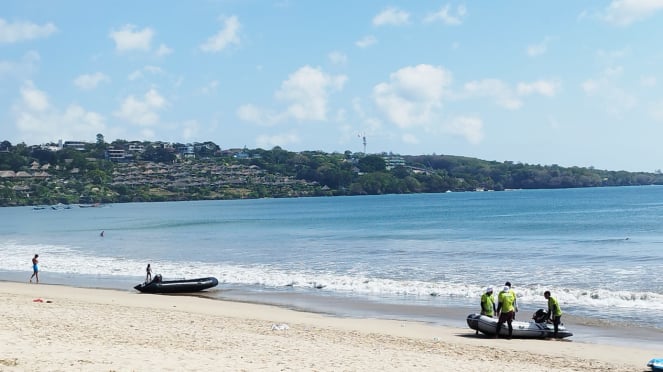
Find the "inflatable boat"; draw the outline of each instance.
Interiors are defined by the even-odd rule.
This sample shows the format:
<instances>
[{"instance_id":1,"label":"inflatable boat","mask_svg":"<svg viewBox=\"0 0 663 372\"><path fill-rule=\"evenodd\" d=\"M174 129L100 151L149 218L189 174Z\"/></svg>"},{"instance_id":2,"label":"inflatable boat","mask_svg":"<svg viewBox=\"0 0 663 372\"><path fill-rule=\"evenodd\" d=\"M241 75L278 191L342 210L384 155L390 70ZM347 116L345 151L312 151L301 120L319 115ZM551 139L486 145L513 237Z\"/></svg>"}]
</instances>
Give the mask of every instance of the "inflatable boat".
<instances>
[{"instance_id":1,"label":"inflatable boat","mask_svg":"<svg viewBox=\"0 0 663 372\"><path fill-rule=\"evenodd\" d=\"M218 285L218 280L213 277L183 280L170 280L166 281L162 280L160 275L156 275L154 280L137 285L133 288L143 293L184 293L201 291Z\"/></svg>"},{"instance_id":2,"label":"inflatable boat","mask_svg":"<svg viewBox=\"0 0 663 372\"><path fill-rule=\"evenodd\" d=\"M554 328L552 323L544 322L547 315L542 309L535 313L533 320L528 322L514 321L512 323L513 330L512 337L517 338L552 338L554 333ZM496 336L497 318L493 318L478 314L470 314L467 318L467 323L470 328L489 336ZM559 324L557 338L565 338L574 335L561 324ZM505 322L501 327L499 337L508 337L508 326Z\"/></svg>"}]
</instances>

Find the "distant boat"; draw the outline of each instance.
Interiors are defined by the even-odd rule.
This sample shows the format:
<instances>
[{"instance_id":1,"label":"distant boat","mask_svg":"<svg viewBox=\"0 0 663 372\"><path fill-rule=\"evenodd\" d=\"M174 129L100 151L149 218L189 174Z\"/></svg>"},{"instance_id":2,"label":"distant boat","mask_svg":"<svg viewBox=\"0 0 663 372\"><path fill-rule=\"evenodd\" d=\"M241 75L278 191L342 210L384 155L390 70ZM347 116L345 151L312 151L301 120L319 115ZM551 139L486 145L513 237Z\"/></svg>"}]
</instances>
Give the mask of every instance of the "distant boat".
<instances>
[{"instance_id":1,"label":"distant boat","mask_svg":"<svg viewBox=\"0 0 663 372\"><path fill-rule=\"evenodd\" d=\"M154 280L148 283L141 283L133 288L143 293L151 293L155 294L160 293L185 293L202 291L203 290L214 287L218 284L218 280L213 277L183 280L171 280L167 281L161 280L161 276L157 275Z\"/></svg>"}]
</instances>

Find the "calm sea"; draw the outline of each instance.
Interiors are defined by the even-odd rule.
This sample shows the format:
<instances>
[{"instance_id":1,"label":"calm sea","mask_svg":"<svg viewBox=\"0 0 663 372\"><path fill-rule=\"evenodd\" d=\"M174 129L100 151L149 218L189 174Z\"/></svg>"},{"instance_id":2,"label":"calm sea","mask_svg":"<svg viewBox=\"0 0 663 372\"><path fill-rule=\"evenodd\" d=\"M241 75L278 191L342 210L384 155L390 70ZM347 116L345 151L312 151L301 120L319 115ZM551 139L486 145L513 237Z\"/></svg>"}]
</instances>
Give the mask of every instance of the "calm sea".
<instances>
[{"instance_id":1,"label":"calm sea","mask_svg":"<svg viewBox=\"0 0 663 372\"><path fill-rule=\"evenodd\" d=\"M546 306L542 293L549 289L559 300L566 315L616 324L663 328L663 186L634 187L345 197L116 204L90 208L0 208L0 280L28 280L33 254L40 254L42 282L128 289L143 280L147 262L166 279L214 276L222 283L208 295L224 298L233 297L342 314L353 305L378 313L389 306L421 306L441 314L449 308L475 308L484 287L493 286L498 291L507 279L512 282L521 308L532 310Z\"/></svg>"}]
</instances>

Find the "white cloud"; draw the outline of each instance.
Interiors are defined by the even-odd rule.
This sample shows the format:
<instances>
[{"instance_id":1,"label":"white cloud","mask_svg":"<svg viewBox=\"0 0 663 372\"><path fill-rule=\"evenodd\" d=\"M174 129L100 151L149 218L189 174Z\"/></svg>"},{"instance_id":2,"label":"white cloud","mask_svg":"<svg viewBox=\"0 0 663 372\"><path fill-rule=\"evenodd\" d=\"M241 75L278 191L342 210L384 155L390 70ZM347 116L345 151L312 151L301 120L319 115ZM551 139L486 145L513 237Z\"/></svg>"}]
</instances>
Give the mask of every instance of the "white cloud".
<instances>
[{"instance_id":1,"label":"white cloud","mask_svg":"<svg viewBox=\"0 0 663 372\"><path fill-rule=\"evenodd\" d=\"M560 83L556 81L540 80L534 82L528 83L518 83L517 87L517 91L519 95L525 95L538 94L550 97L554 96L558 92Z\"/></svg>"},{"instance_id":2,"label":"white cloud","mask_svg":"<svg viewBox=\"0 0 663 372\"><path fill-rule=\"evenodd\" d=\"M274 94L277 100L286 104L287 108L282 112L275 112L263 109L251 104L246 104L239 107L237 111L238 117L243 120L265 125L273 125L288 119L294 119L300 121L327 121L328 97L331 92L342 90L347 79L346 75L329 75L319 69L308 66L304 66L293 73L282 83L280 89Z\"/></svg>"},{"instance_id":3,"label":"white cloud","mask_svg":"<svg viewBox=\"0 0 663 372\"><path fill-rule=\"evenodd\" d=\"M36 69L40 60L40 54L34 51L29 51L20 59L22 60L16 62L12 61L0 61L0 79L7 77L18 79L20 81L31 75L32 71Z\"/></svg>"},{"instance_id":4,"label":"white cloud","mask_svg":"<svg viewBox=\"0 0 663 372\"><path fill-rule=\"evenodd\" d=\"M5 43L13 43L47 37L58 31L57 27L52 23L48 23L43 25L39 25L29 22L19 22L9 23L0 17L0 44Z\"/></svg>"},{"instance_id":5,"label":"white cloud","mask_svg":"<svg viewBox=\"0 0 663 372\"><path fill-rule=\"evenodd\" d=\"M212 36L204 43L200 47L201 50L205 52L218 52L224 49L231 44L239 45L240 41L239 32L241 25L236 15L226 18L221 18L224 24L221 30L219 30L216 34Z\"/></svg>"},{"instance_id":6,"label":"white cloud","mask_svg":"<svg viewBox=\"0 0 663 372\"><path fill-rule=\"evenodd\" d=\"M372 22L374 26L393 25L399 25L408 24L410 15L409 13L394 7L389 7L384 10L374 17Z\"/></svg>"},{"instance_id":7,"label":"white cloud","mask_svg":"<svg viewBox=\"0 0 663 372\"><path fill-rule=\"evenodd\" d=\"M133 81L144 78L144 76L145 76L143 72L145 72L156 75L164 74L164 70L161 68L157 66L149 65L145 65L142 69L138 70L136 70L130 73L127 78L128 80Z\"/></svg>"},{"instance_id":8,"label":"white cloud","mask_svg":"<svg viewBox=\"0 0 663 372\"><path fill-rule=\"evenodd\" d=\"M110 78L106 75L100 72L97 72L93 74L86 74L80 75L74 79L74 83L79 89L86 90L91 90L97 87L101 83L106 82L110 82Z\"/></svg>"},{"instance_id":9,"label":"white cloud","mask_svg":"<svg viewBox=\"0 0 663 372\"><path fill-rule=\"evenodd\" d=\"M241 120L258 124L263 125L270 126L278 123L283 119L284 115L271 111L263 109L252 104L246 104L241 106L237 110L237 115Z\"/></svg>"},{"instance_id":10,"label":"white cloud","mask_svg":"<svg viewBox=\"0 0 663 372\"><path fill-rule=\"evenodd\" d=\"M485 79L484 80L468 82L464 86L464 95L471 97L479 97L486 96L496 99L497 104L505 108L513 110L519 109L522 105L522 101L515 95L510 87L499 79Z\"/></svg>"},{"instance_id":11,"label":"white cloud","mask_svg":"<svg viewBox=\"0 0 663 372\"><path fill-rule=\"evenodd\" d=\"M603 13L602 17L606 22L621 26L627 26L633 23L646 19L663 8L663 0L613 0Z\"/></svg>"},{"instance_id":12,"label":"white cloud","mask_svg":"<svg viewBox=\"0 0 663 372\"><path fill-rule=\"evenodd\" d=\"M261 135L256 138L256 144L259 148L266 149L271 149L276 146L285 147L292 144L300 143L300 137L295 133L290 133L280 134L268 136L269 135Z\"/></svg>"},{"instance_id":13,"label":"white cloud","mask_svg":"<svg viewBox=\"0 0 663 372\"><path fill-rule=\"evenodd\" d=\"M40 90L35 87L32 81L28 81L21 87L20 91L24 106L30 111L36 111L41 112L45 111L50 108L50 103L48 97L46 93Z\"/></svg>"},{"instance_id":14,"label":"white cloud","mask_svg":"<svg viewBox=\"0 0 663 372\"><path fill-rule=\"evenodd\" d=\"M535 44L532 44L528 46L526 51L528 56L532 57L536 57L542 55L546 53L548 49L548 45L552 38L548 37L547 36L544 40L539 43Z\"/></svg>"},{"instance_id":15,"label":"white cloud","mask_svg":"<svg viewBox=\"0 0 663 372\"><path fill-rule=\"evenodd\" d=\"M329 53L328 57L332 64L339 65L344 65L346 64L348 59L346 54L336 51L332 51L334 52Z\"/></svg>"},{"instance_id":16,"label":"white cloud","mask_svg":"<svg viewBox=\"0 0 663 372\"><path fill-rule=\"evenodd\" d=\"M30 142L36 143L52 141L63 138L81 139L86 138L92 138L106 129L103 116L94 112L88 111L76 104L69 105L62 113L50 103L47 93L36 88L32 82L28 81L21 88L21 99L12 108L17 128L21 133L21 137Z\"/></svg>"},{"instance_id":17,"label":"white cloud","mask_svg":"<svg viewBox=\"0 0 663 372\"><path fill-rule=\"evenodd\" d=\"M119 52L126 52L135 50L142 51L149 51L151 47L151 42L155 32L150 28L145 28L141 30L136 30L136 26L128 24L117 31L110 31L109 36L115 43L116 50Z\"/></svg>"},{"instance_id":18,"label":"white cloud","mask_svg":"<svg viewBox=\"0 0 663 372\"><path fill-rule=\"evenodd\" d=\"M657 77L655 76L643 76L640 78L640 82L642 86L649 87L655 87L657 84Z\"/></svg>"},{"instance_id":19,"label":"white cloud","mask_svg":"<svg viewBox=\"0 0 663 372\"><path fill-rule=\"evenodd\" d=\"M308 66L304 66L289 76L288 80L283 82L280 89L276 94L276 98L289 104L287 111L290 116L298 120L313 120L322 121L326 120L328 95L330 91L341 90L347 78L343 75L334 76L326 74L319 69Z\"/></svg>"},{"instance_id":20,"label":"white cloud","mask_svg":"<svg viewBox=\"0 0 663 372\"><path fill-rule=\"evenodd\" d=\"M161 44L157 50L156 53L157 56L162 57L160 56L165 56L170 54L174 51L166 45L165 44Z\"/></svg>"},{"instance_id":21,"label":"white cloud","mask_svg":"<svg viewBox=\"0 0 663 372\"><path fill-rule=\"evenodd\" d=\"M447 25L451 25L453 26L462 24L463 19L467 12L465 6L461 4L456 7L455 14L450 4L445 4L441 9L434 13L430 13L424 18L424 22L430 23L431 22L440 21Z\"/></svg>"},{"instance_id":22,"label":"white cloud","mask_svg":"<svg viewBox=\"0 0 663 372\"><path fill-rule=\"evenodd\" d=\"M144 96L142 100L131 95L124 99L119 110L115 112L116 116L131 123L148 126L156 124L159 120L159 116L157 111L165 107L167 103L165 99L154 89L152 87Z\"/></svg>"},{"instance_id":23,"label":"white cloud","mask_svg":"<svg viewBox=\"0 0 663 372\"><path fill-rule=\"evenodd\" d=\"M361 48L366 48L377 43L377 39L373 36L368 35L370 36L366 36L359 40L355 42L355 45Z\"/></svg>"},{"instance_id":24,"label":"white cloud","mask_svg":"<svg viewBox=\"0 0 663 372\"><path fill-rule=\"evenodd\" d=\"M451 84L451 74L443 68L425 64L421 64L416 66L406 67L390 74L390 81L376 85L373 89L373 98L380 111L392 122L402 128L423 124L429 124L437 110L441 109L445 88Z\"/></svg>"},{"instance_id":25,"label":"white cloud","mask_svg":"<svg viewBox=\"0 0 663 372\"><path fill-rule=\"evenodd\" d=\"M588 79L582 82L580 86L587 96L595 98L603 102L607 113L611 115L620 115L633 109L637 104L637 100L635 97L619 87L617 79L621 76L621 69L613 69L605 69L600 77L593 79Z\"/></svg>"},{"instance_id":26,"label":"white cloud","mask_svg":"<svg viewBox=\"0 0 663 372\"><path fill-rule=\"evenodd\" d=\"M216 91L219 85L219 84L218 80L213 80L208 83L201 89L201 93L204 94L211 94L211 93Z\"/></svg>"},{"instance_id":27,"label":"white cloud","mask_svg":"<svg viewBox=\"0 0 663 372\"><path fill-rule=\"evenodd\" d=\"M482 120L476 117L462 116L454 118L449 122L444 125L444 130L449 133L461 136L471 143L476 144L480 143L484 137Z\"/></svg>"}]
</instances>

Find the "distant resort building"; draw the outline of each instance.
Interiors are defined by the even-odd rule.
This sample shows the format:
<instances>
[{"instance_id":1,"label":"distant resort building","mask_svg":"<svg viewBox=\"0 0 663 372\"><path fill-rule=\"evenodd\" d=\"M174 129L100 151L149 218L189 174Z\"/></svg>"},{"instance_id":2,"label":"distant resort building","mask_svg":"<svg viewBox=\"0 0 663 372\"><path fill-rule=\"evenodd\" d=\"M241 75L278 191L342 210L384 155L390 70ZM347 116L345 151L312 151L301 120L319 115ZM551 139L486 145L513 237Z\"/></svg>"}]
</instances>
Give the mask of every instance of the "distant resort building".
<instances>
[{"instance_id":1,"label":"distant resort building","mask_svg":"<svg viewBox=\"0 0 663 372\"><path fill-rule=\"evenodd\" d=\"M390 153L382 153L382 158L385 162L385 166L387 170L390 170L396 167L402 166L404 167L406 163L405 164L405 159L401 156L396 154Z\"/></svg>"},{"instance_id":2,"label":"distant resort building","mask_svg":"<svg viewBox=\"0 0 663 372\"><path fill-rule=\"evenodd\" d=\"M82 151L86 149L86 145L88 145L88 143L80 141L65 141L63 145L64 148L72 148L79 151Z\"/></svg>"}]
</instances>

